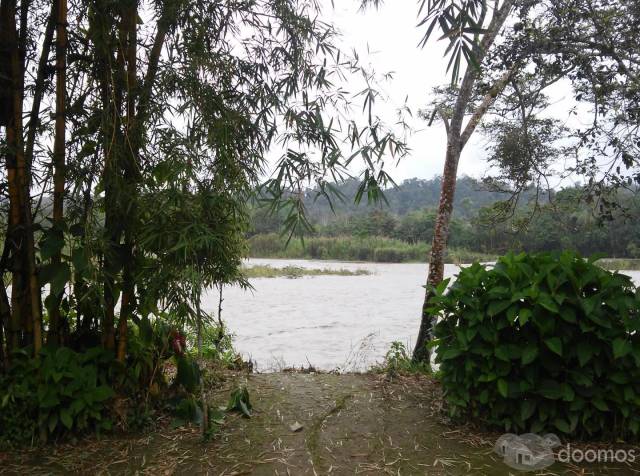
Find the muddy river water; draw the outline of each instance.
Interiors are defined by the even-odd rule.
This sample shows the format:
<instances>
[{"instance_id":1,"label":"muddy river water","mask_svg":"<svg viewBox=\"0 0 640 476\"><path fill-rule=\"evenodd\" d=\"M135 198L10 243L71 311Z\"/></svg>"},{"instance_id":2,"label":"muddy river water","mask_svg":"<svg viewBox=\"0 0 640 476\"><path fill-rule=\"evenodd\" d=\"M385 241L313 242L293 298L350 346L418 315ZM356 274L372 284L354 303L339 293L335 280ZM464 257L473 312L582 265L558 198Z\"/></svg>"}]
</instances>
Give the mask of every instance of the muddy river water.
<instances>
[{"instance_id":1,"label":"muddy river water","mask_svg":"<svg viewBox=\"0 0 640 476\"><path fill-rule=\"evenodd\" d=\"M410 351L417 333L427 268L426 264L396 264L293 260L251 259L247 265L270 265L275 268L290 266L355 270L366 269L371 275L351 276L330 275L298 278L263 278L250 280L254 290L243 290L238 287L228 287L223 290L222 318L235 336L234 345L245 357L254 360L261 371L279 370L287 366L312 366L321 369L363 370L382 360L392 341L401 341ZM218 291L211 291L203 297L203 309L211 313L218 308ZM453 276L460 270L456 265L446 265L445 276ZM636 283L640 283L640 271L625 271Z\"/></svg>"}]
</instances>

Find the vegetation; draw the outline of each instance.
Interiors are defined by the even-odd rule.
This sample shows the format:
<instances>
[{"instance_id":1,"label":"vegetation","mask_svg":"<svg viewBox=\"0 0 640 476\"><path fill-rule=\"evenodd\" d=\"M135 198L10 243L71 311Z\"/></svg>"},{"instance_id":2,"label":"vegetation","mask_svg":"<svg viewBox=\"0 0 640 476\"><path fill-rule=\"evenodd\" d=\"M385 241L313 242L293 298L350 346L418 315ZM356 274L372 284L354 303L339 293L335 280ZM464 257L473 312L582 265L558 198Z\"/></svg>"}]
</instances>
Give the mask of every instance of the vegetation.
<instances>
[{"instance_id":1,"label":"vegetation","mask_svg":"<svg viewBox=\"0 0 640 476\"><path fill-rule=\"evenodd\" d=\"M97 347L81 353L77 353L67 348L62 347L55 350L43 349L38 360L30 359L26 352L15 355L15 361L8 373L0 377L0 443L29 443L39 438L45 441L68 432L79 434L88 431L102 431L111 429L113 422L108 414L108 407L106 402L114 396L109 373L112 369L113 359L104 349Z\"/></svg>"},{"instance_id":2,"label":"vegetation","mask_svg":"<svg viewBox=\"0 0 640 476\"><path fill-rule=\"evenodd\" d=\"M462 270L447 292L447 279L435 289L430 312L440 317L435 329L436 360L440 365L441 379L449 413L456 418L472 417L488 425L515 432L557 432L583 437L636 438L640 436L640 336L640 293L627 276L609 272L571 252L559 254L507 254L490 270L477 263Z\"/></svg>"},{"instance_id":3,"label":"vegetation","mask_svg":"<svg viewBox=\"0 0 640 476\"><path fill-rule=\"evenodd\" d=\"M255 235L249 239L250 255L257 258L317 259L324 260L388 262L392 263L409 262L423 262L429 248L426 243L415 243L411 244L401 240L382 236L376 236L357 238L346 236L313 236L305 238L304 242L300 241L292 241L287 244L287 240L278 234ZM475 261L493 261L495 256L471 252L462 249L450 249L447 260L451 263L467 263Z\"/></svg>"},{"instance_id":4,"label":"vegetation","mask_svg":"<svg viewBox=\"0 0 640 476\"><path fill-rule=\"evenodd\" d=\"M634 258L640 255L640 206L632 192L618 191L616 201L621 208L605 219L594 214L592 207L582 200L587 192L584 186L574 186L555 191L544 202L536 201L535 190L531 189L523 194L518 205L508 217L502 217L506 195L489 191L484 183L469 177L458 179L458 197L450 225L451 232L445 262L468 263L474 260L487 261L510 250L533 252L571 249L586 255L598 254L609 257ZM273 257L383 261L424 261L428 255L437 215L435 207L441 183L439 179L427 180L410 179L386 191L389 206L382 204L375 208L353 206L351 200L357 192L357 182L349 181L335 187L346 198L343 204L334 204L334 214L324 200L308 198L305 204L314 233L305 237L304 243L294 239L287 244L276 234L282 225L282 218L270 215L257 206L251 210L250 255L257 257ZM376 249L393 249L393 255L374 257Z\"/></svg>"},{"instance_id":5,"label":"vegetation","mask_svg":"<svg viewBox=\"0 0 640 476\"><path fill-rule=\"evenodd\" d=\"M243 273L245 277L249 279L256 278L273 278L278 277L297 278L305 276L319 276L328 275L351 276L359 276L372 274L368 270L362 269L350 270L342 268L341 269L317 268L306 268L294 266L287 266L280 268L275 268L269 265L254 265L252 266L243 268Z\"/></svg>"},{"instance_id":6,"label":"vegetation","mask_svg":"<svg viewBox=\"0 0 640 476\"><path fill-rule=\"evenodd\" d=\"M608 194L612 191L639 185L637 119L640 96L638 92L638 32L628 27L639 19L636 2L623 0L618 2L574 0L532 2L509 0L459 2L455 0L421 2L420 11L423 15L419 24L427 27L420 45L425 46L434 35L449 43L445 51L451 76L451 85L435 89L431 104L421 113L431 126L437 116L444 126L447 139L440 197L430 253L428 277L419 331L413 358L427 360L426 343L432 339L435 317L428 314L431 292L444 278L444 255L447 248L456 189L458 166L462 151L479 126L486 131L489 139L489 162L499 173L485 180L497 189L511 192L511 199L501 212L512 210L524 189L533 186L537 196L550 190L548 175L553 175L552 167L571 155L576 157L575 165L564 164L562 171L587 176L589 183L589 200L596 200L602 213L607 216L617 205ZM550 86L563 80L572 87L575 103L572 113L577 115L579 106L586 106L592 115L592 126L570 131L562 121L548 117L545 112L551 102L547 96ZM363 4L381 5L382 0L363 0Z\"/></svg>"},{"instance_id":7,"label":"vegetation","mask_svg":"<svg viewBox=\"0 0 640 476\"><path fill-rule=\"evenodd\" d=\"M218 322L200 308L204 290L225 286L249 286L247 277L365 274L360 271L290 268L240 268L250 249L253 256L399 262L429 259L420 329L412 360L403 346L394 342L384 365L388 374L429 372L429 342L436 345L449 413L513 431L558 431L568 435L637 439L640 434L640 388L639 293L627 277L606 271L569 250L561 254L506 254L491 270L476 263L463 271L449 291L443 278L445 262L486 261L509 250L533 252L563 249L627 259L640 259L638 190L640 91L637 0L422 0L419 12L424 47L434 36L446 41L451 83L436 89L419 118L443 124L447 142L442 178L407 182L395 190L385 165L407 156L408 105L399 111L394 132L376 115L375 103L384 101L378 75L338 48L334 26L324 23L317 0L127 0L0 0L0 279L0 446L58 441L73 435L145 427L159 411L173 414L175 426L196 422L209 438L231 410L251 418L253 405L246 386L238 386L224 408L213 406L206 393L215 378L208 368L252 369L234 351L218 311ZM490 174L481 183L457 176L461 153L477 131L486 135ZM548 114L551 86L568 86L574 101L569 113L587 110L591 117L577 128ZM354 393L347 393L311 424L307 444L312 464L319 465L320 432L326 420L346 408ZM584 183L553 191L548 176L579 178ZM390 209L357 210L365 196L368 204L386 202ZM330 220L337 197L354 201ZM603 261L602 267L638 263ZM360 0L362 7L382 0Z\"/></svg>"},{"instance_id":8,"label":"vegetation","mask_svg":"<svg viewBox=\"0 0 640 476\"><path fill-rule=\"evenodd\" d=\"M199 308L202 290L228 284L246 285L239 266L246 254L247 200L258 187L271 206L283 213L291 234L306 222L295 192L314 184L327 197L326 175L339 179L353 159L367 156L361 192L373 198L389 178L383 168L385 156L402 157L407 148L373 113L378 77L338 50L332 26L320 21L318 4L301 0L273 0L220 2L171 0L151 1L57 0L53 2L0 0L0 150L4 165L0 171L0 236L3 242L0 264L0 375L3 385L0 403L16 415L28 415L26 435L34 442L60 436L67 431L102 430L109 410L125 400L147 411L148 398L138 396L169 389L159 383L160 369L171 359L177 367L176 387L181 389L180 401L173 408L200 417L208 408L199 394L199 366L185 354L186 334L195 334L194 344L202 354L207 315ZM336 90L332 77L352 74L363 78L368 117L339 125L325 111L349 112L353 96ZM261 183L274 144L284 151L268 181ZM2 439L13 439L3 423Z\"/></svg>"},{"instance_id":9,"label":"vegetation","mask_svg":"<svg viewBox=\"0 0 640 476\"><path fill-rule=\"evenodd\" d=\"M431 375L431 367L429 363L415 361L408 352L404 344L398 341L393 341L385 356L385 360L380 367L373 369L386 374L389 379L399 375L406 374L422 374Z\"/></svg>"}]
</instances>

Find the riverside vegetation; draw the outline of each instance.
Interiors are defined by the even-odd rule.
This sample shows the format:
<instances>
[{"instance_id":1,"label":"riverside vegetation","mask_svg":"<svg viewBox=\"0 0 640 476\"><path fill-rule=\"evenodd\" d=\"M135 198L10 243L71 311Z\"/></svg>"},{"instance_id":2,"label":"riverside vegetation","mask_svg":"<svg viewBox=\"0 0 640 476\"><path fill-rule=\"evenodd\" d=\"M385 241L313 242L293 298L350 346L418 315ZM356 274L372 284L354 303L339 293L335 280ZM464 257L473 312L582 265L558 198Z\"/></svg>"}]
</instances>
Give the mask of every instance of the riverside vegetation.
<instances>
[{"instance_id":1,"label":"riverside vegetation","mask_svg":"<svg viewBox=\"0 0 640 476\"><path fill-rule=\"evenodd\" d=\"M321 473L458 471L494 473L495 461L485 453L498 431L558 431L567 439L597 439L636 444L639 436L640 376L638 291L625 276L603 270L573 251L627 259L639 258L638 184L639 14L636 0L596 1L436 0L421 3L422 47L434 36L448 42L450 84L434 90L429 104L415 115L407 104L389 128L374 107L385 100L380 83L386 79L337 47L337 29L322 20L321 2L302 0L208 1L0 0L0 237L0 470L24 474L36 472L112 472L250 472L261 465L278 472ZM240 267L251 246L257 253L388 261L431 259L414 355L394 343L381 374L350 375L304 374L251 375L252 365L237 357L222 321L201 309L205 289L249 285ZM442 123L448 139L443 177L432 181L408 181L395 189L387 167L408 155L409 116ZM479 182L457 178L460 153L476 129L485 133L491 176ZM569 89L571 115L590 110L586 129L569 129L570 121L549 117L547 87L561 82ZM487 260L510 251L491 268L475 263L447 290L443 260ZM283 248L274 231L281 228L288 239L306 236L310 248ZM556 191L547 187L549 176L576 177L582 182ZM335 205L341 196L358 208L364 199L377 208L344 213ZM441 369L430 376L429 351L435 351ZM313 202L337 215L333 220L313 209ZM424 197L417 201L403 193L412 187ZM360 6L381 6L383 0L360 0ZM346 78L351 94L339 86Z\"/></svg>"},{"instance_id":2,"label":"riverside vegetation","mask_svg":"<svg viewBox=\"0 0 640 476\"><path fill-rule=\"evenodd\" d=\"M600 264L611 269L638 269L640 254L640 219L640 206L631 194L619 191L617 201L619 207L606 219L594 215L592 209L581 199L587 191L586 187L576 186L556 191L539 202L532 189L524 192L519 205L512 216L504 216L504 206L510 195L493 191L480 181L463 176L459 181L451 227L451 235L445 257L448 263L469 263L475 261L493 261L508 250L535 252L571 249L586 255L597 254L605 258ZM280 215L271 215L263 208L253 207L249 237L250 256L264 258L316 259L389 262L424 262L429 254L436 217L436 206L441 183L439 178L428 180L409 179L385 192L388 203L375 208L352 205L351 200L358 191L356 181L349 181L335 186L346 199L331 209L322 197L314 199L318 191L308 190L305 203L313 230L304 236L304 241L294 239L289 241L279 233L284 218Z\"/></svg>"},{"instance_id":3,"label":"riverside vegetation","mask_svg":"<svg viewBox=\"0 0 640 476\"><path fill-rule=\"evenodd\" d=\"M350 270L346 269L312 268L305 268L296 266L274 267L267 265L251 265L253 266L243 267L242 271L245 277L249 279L254 278L274 278L278 277L297 278L305 276L324 276L328 275L349 276L361 276L371 274L370 271L362 269Z\"/></svg>"}]
</instances>

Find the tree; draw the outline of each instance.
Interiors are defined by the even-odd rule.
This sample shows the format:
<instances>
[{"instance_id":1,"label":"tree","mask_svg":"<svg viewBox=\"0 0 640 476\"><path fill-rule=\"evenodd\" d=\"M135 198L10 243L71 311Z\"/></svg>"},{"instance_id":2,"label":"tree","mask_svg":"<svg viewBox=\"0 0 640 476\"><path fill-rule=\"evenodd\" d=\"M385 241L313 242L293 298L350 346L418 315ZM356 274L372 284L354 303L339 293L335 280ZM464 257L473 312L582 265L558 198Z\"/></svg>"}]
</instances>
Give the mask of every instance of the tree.
<instances>
[{"instance_id":1,"label":"tree","mask_svg":"<svg viewBox=\"0 0 640 476\"><path fill-rule=\"evenodd\" d=\"M54 231L62 238L64 227L64 211L65 171L66 125L65 121L66 109L66 70L67 36L67 0L56 0L54 4L56 9L56 89L55 114L54 163L53 218L52 222ZM61 342L60 313L61 294L50 293L49 318L49 342L56 346ZM59 266L62 262L62 249L58 249L51 259L52 265Z\"/></svg>"},{"instance_id":2,"label":"tree","mask_svg":"<svg viewBox=\"0 0 640 476\"><path fill-rule=\"evenodd\" d=\"M594 126L576 133L582 151L572 171L589 176L602 211L616 205L606 198L612 196L602 191L602 185L630 186L639 176L621 174L620 164L630 170L637 165L637 66L637 29L631 26L638 18L637 4L631 1L614 2L591 0L570 0L557 2L436 0L420 2L426 13L420 24L427 27L421 46L425 45L436 28L449 43L447 51L452 78L451 87L438 91L440 99L436 100L428 116L431 123L437 115L444 122L447 134L447 148L442 190L431 255L420 330L414 353L416 360L426 360L433 319L428 310L432 289L442 280L444 252L446 248L460 152L482 119L509 86L514 94L511 112L521 112L512 124L494 124L501 129L493 158L516 187L515 194L527 186L533 170L539 178L546 172L538 167L549 163L559 150L549 150L534 135L555 134L555 124L541 121L532 112L544 102L542 91L561 79L568 79L574 88L576 101L591 102L594 113ZM540 79L533 90L524 91L528 79ZM380 0L364 0L363 4L379 4ZM460 82L463 60L467 66ZM463 129L463 121L468 114L469 119ZM501 41L495 42L502 29Z\"/></svg>"},{"instance_id":3,"label":"tree","mask_svg":"<svg viewBox=\"0 0 640 476\"><path fill-rule=\"evenodd\" d=\"M317 3L305 0L210 1L163 0L155 2L92 0L57 0L50 5L32 1L2 0L0 38L0 150L6 163L0 176L1 205L9 214L0 268L3 279L10 278L11 300L4 285L0 294L0 358L6 360L13 350L31 347L35 356L42 343L84 347L97 340L123 363L127 357L127 338L131 325L151 315L172 315L177 326L192 326L200 319L199 298L203 287L242 280L237 269L245 252L246 206L257 187L285 218L289 233L297 233L306 223L303 191L315 184L317 194L332 198L331 180L345 176L348 164L362 159L364 168L359 194L375 198L388 180L383 159L406 154L406 146L375 116L376 76L334 47L335 30L320 20ZM354 96L335 87L336 77L359 74L366 85ZM355 96L364 98L367 117L360 121L349 118ZM281 154L274 173L264 178L274 154ZM43 320L41 296L44 285L49 287ZM23 125L23 105L30 105L27 124Z\"/></svg>"},{"instance_id":4,"label":"tree","mask_svg":"<svg viewBox=\"0 0 640 476\"><path fill-rule=\"evenodd\" d=\"M493 83L478 104L473 103L478 83L482 78L480 66L487 57L511 12L515 2L506 0L495 4L490 14L488 4L482 4L481 8L471 8L463 14L464 10L459 11L455 20L449 26L451 31L455 31L454 27L464 26L464 15L471 13L471 24L474 34L472 42L465 36L460 36L457 40L451 39L454 81L458 79L459 62L461 54L473 61L466 69L459 87L455 91L455 101L450 111L445 110L445 104L437 104L434 109L434 114L438 114L444 123L447 136L447 144L440 199L430 255L425 297L423 303L421 324L413 354L415 360L422 361L428 358L427 344L432 338L432 330L434 318L429 311L433 289L443 280L445 257L455 193L458 163L463 149L485 114L505 87L517 67L516 63L509 66ZM444 21L451 12L448 8L443 9L443 2L429 2L425 21L431 21L425 38L428 38L437 22ZM471 116L465 126L464 121L469 112Z\"/></svg>"}]
</instances>

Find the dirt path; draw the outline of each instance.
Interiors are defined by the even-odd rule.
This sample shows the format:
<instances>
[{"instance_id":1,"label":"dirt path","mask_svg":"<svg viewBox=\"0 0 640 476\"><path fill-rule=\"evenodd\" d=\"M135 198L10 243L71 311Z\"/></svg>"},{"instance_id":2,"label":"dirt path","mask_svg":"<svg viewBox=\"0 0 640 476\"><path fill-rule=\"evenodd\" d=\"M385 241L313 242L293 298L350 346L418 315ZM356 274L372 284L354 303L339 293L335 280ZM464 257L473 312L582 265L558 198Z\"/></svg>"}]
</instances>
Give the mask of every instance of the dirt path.
<instances>
[{"instance_id":1,"label":"dirt path","mask_svg":"<svg viewBox=\"0 0 640 476\"><path fill-rule=\"evenodd\" d=\"M112 474L259 475L390 474L403 475L422 474L437 475L441 474L506 475L517 472L507 467L491 450L497 435L478 435L452 427L443 422L438 408L437 385L427 379L403 378L388 383L383 376L282 373L238 376L212 391L211 398L217 404L224 404L230 388L240 383L247 384L255 411L251 420L231 414L213 441L204 442L196 429L166 429L136 438L115 437L24 452L19 457L0 454L0 474ZM546 474L640 474L640 467L608 468L602 464L591 469L563 466L556 463ZM296 422L304 427L295 433L289 426Z\"/></svg>"}]
</instances>

